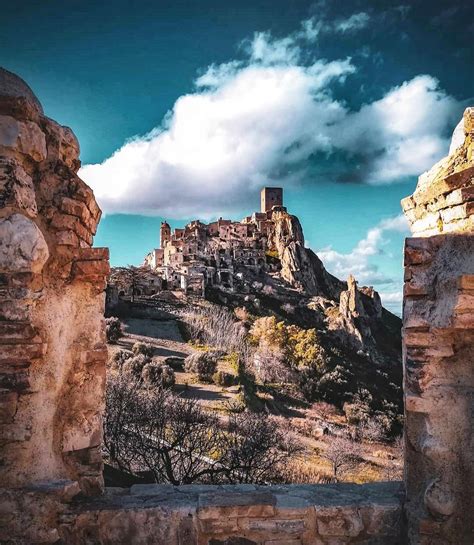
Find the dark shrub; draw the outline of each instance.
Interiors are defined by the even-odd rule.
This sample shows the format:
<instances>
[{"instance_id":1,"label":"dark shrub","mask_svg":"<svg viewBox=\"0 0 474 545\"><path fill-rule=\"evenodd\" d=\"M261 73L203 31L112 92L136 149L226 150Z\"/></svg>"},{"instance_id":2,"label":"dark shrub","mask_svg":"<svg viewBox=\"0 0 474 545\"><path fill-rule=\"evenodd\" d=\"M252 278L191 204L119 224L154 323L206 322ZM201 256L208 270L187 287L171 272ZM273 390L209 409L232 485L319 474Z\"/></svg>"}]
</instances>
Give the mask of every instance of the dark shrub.
<instances>
[{"instance_id":1,"label":"dark shrub","mask_svg":"<svg viewBox=\"0 0 474 545\"><path fill-rule=\"evenodd\" d=\"M169 366L165 364L155 363L151 362L144 366L142 372L142 377L144 385L150 388L153 387L157 387L170 388L174 386L175 382L175 375L173 369Z\"/></svg>"},{"instance_id":2,"label":"dark shrub","mask_svg":"<svg viewBox=\"0 0 474 545\"><path fill-rule=\"evenodd\" d=\"M105 319L106 325L106 335L107 341L111 343L116 343L120 337L121 338L123 334L122 327L120 320L116 317L111 317Z\"/></svg>"},{"instance_id":3,"label":"dark shrub","mask_svg":"<svg viewBox=\"0 0 474 545\"><path fill-rule=\"evenodd\" d=\"M134 355L130 352L126 350L118 350L120 351L116 352L112 358L112 366L120 370L122 369L124 363Z\"/></svg>"},{"instance_id":4,"label":"dark shrub","mask_svg":"<svg viewBox=\"0 0 474 545\"><path fill-rule=\"evenodd\" d=\"M135 355L139 355L140 354L146 357L151 358L153 355L154 350L153 346L147 343L141 342L137 342L133 344L132 350Z\"/></svg>"},{"instance_id":5,"label":"dark shrub","mask_svg":"<svg viewBox=\"0 0 474 545\"><path fill-rule=\"evenodd\" d=\"M217 385L221 386L226 387L233 385L235 381L235 376L231 374L221 370L218 370L212 377L213 382Z\"/></svg>"},{"instance_id":6,"label":"dark shrub","mask_svg":"<svg viewBox=\"0 0 474 545\"><path fill-rule=\"evenodd\" d=\"M210 381L217 368L218 355L214 352L197 352L185 358L185 371L188 372L195 373L200 380Z\"/></svg>"}]
</instances>

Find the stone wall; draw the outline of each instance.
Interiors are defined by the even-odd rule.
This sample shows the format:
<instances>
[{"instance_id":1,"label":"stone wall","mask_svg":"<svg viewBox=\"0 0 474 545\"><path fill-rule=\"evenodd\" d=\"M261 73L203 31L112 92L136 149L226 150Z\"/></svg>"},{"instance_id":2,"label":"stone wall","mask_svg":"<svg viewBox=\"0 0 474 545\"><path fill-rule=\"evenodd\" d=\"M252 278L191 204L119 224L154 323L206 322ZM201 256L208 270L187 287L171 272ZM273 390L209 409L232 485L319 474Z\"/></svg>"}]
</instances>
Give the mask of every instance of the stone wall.
<instances>
[{"instance_id":1,"label":"stone wall","mask_svg":"<svg viewBox=\"0 0 474 545\"><path fill-rule=\"evenodd\" d=\"M70 479L78 482L82 490L90 495L102 491L101 426L105 374L106 350L103 317L105 280L109 269L107 248L90 248L101 213L91 190L76 174L80 165L78 143L71 130L47 118L37 98L21 79L6 71L0 70L0 277L1 288L0 315L0 423L1 450L0 479L2 486L17 487L50 480Z\"/></svg>"},{"instance_id":2,"label":"stone wall","mask_svg":"<svg viewBox=\"0 0 474 545\"><path fill-rule=\"evenodd\" d=\"M422 236L406 239L405 248L404 325L404 387L406 418L405 428L406 444L405 462L409 540L411 544L429 545L471 545L474 541L474 444L473 436L474 390L474 232L472 220L474 193L473 121L474 109L469 108L464 115L464 136L448 158L444 159L429 172L420 177L419 185L413 196L403 201L414 232Z\"/></svg>"},{"instance_id":3,"label":"stone wall","mask_svg":"<svg viewBox=\"0 0 474 545\"><path fill-rule=\"evenodd\" d=\"M402 492L400 483L375 483L363 486L349 484L321 485L254 486L250 484L227 486L186 485L179 487L168 485L134 485L130 490L112 489L102 499L86 502L75 501L62 517L59 532L66 543L76 545L88 543L107 545L153 544L158 545L346 545L354 543L362 545L401 545L403 531L401 502Z\"/></svg>"}]
</instances>

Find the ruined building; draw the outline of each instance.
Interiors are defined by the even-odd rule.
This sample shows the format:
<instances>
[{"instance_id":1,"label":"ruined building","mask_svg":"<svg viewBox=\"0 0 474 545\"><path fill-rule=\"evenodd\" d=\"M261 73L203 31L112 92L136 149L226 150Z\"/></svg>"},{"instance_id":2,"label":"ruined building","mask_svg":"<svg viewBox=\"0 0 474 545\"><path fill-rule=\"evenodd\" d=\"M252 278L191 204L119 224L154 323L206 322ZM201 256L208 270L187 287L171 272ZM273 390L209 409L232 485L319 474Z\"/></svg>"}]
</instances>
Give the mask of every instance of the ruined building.
<instances>
[{"instance_id":1,"label":"ruined building","mask_svg":"<svg viewBox=\"0 0 474 545\"><path fill-rule=\"evenodd\" d=\"M283 189L275 187L264 187L261 192L261 211L246 217L240 222L220 218L216 221L206 224L198 220L192 221L183 228L177 228L172 232L170 226L166 221L161 223L160 232L160 248L155 249L146 256L144 264L159 274L163 280L163 288L178 289L202 295L206 286L219 286L229 289L233 288L235 274L242 270L250 270L254 272L272 269L267 260L267 252L275 251L274 234L277 222L285 216L289 217L283 204Z\"/></svg>"},{"instance_id":2,"label":"ruined building","mask_svg":"<svg viewBox=\"0 0 474 545\"><path fill-rule=\"evenodd\" d=\"M73 133L45 116L37 97L19 77L0 69L0 277L2 285L0 307L0 543L20 545L61 544L86 545L404 545L473 545L474 446L473 442L474 386L473 356L474 326L474 241L473 237L474 109L468 109L451 154L421 178L416 192L402 204L413 226L413 237L406 240L405 256L404 342L406 437L405 483L255 486L251 484L212 486L135 485L130 488L105 489L101 476L102 414L105 383L104 293L108 264L107 250L90 246L101 214L90 189L77 177L79 148ZM289 263L305 264L306 270L287 267L287 280L315 292L328 282L311 254L304 251L295 222L278 212L272 214L279 254ZM341 304L346 314L360 314L362 309L353 280ZM199 232L202 228L197 222L192 228Z\"/></svg>"}]
</instances>

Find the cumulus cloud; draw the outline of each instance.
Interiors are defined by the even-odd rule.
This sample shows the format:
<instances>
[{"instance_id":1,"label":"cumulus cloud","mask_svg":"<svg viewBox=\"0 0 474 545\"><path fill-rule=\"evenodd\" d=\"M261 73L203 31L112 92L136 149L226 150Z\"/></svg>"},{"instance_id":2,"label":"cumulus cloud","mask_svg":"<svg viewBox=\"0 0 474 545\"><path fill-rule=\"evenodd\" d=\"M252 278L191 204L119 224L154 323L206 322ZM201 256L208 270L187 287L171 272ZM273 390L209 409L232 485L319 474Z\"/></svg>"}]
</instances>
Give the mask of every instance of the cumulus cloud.
<instances>
[{"instance_id":1,"label":"cumulus cloud","mask_svg":"<svg viewBox=\"0 0 474 545\"><path fill-rule=\"evenodd\" d=\"M339 132L336 146L353 154L365 155L366 165L359 173L367 183L385 183L397 180L403 177L420 174L447 152L449 141L446 129L455 125L461 107L459 102L440 89L438 80L428 75L420 75L391 90L381 99L363 106L358 112L349 112L343 121L344 130ZM332 137L335 142L336 133Z\"/></svg>"},{"instance_id":2,"label":"cumulus cloud","mask_svg":"<svg viewBox=\"0 0 474 545\"><path fill-rule=\"evenodd\" d=\"M361 285L393 284L394 280L379 270L378 266L371 261L371 257L385 254L384 246L387 242L386 233L392 231L409 234L408 224L404 215L399 215L393 218L385 219L368 231L364 239L360 240L354 248L348 253L340 253L330 247L319 250L317 254L322 260L329 272L340 278L347 278L351 273Z\"/></svg>"},{"instance_id":3,"label":"cumulus cloud","mask_svg":"<svg viewBox=\"0 0 474 545\"><path fill-rule=\"evenodd\" d=\"M309 46L317 40L320 32L328 32L328 23L310 19L288 37L275 38L268 32L256 33L251 40L243 43L244 59L210 66L196 79L194 92L179 97L161 124L145 135L132 138L101 164L85 165L79 173L93 188L100 204L106 213L120 212L163 215L170 218L203 217L234 213L255 201L256 192L262 185L270 183L288 186L312 182L311 169L317 153L327 157L330 164L332 152L341 152L347 155L350 168L332 172L332 181L351 180L372 183L388 183L402 177L422 172L447 150L448 142L445 133L460 109L458 102L440 89L437 80L429 76L419 76L391 90L381 99L363 106L357 111L350 111L343 101L334 97L334 88L340 86L358 70L350 58L332 60L312 58ZM330 24L333 32L348 32L350 17L341 27L342 21ZM351 24L354 28L369 21L357 13Z\"/></svg>"}]
</instances>

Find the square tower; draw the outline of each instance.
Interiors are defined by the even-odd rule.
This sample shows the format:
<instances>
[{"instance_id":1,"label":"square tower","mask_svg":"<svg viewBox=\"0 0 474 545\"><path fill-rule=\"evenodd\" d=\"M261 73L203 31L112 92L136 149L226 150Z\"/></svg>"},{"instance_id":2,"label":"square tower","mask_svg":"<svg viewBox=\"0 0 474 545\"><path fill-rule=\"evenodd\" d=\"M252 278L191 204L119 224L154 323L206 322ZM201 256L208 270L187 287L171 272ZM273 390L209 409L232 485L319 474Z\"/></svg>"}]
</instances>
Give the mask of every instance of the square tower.
<instances>
[{"instance_id":1,"label":"square tower","mask_svg":"<svg viewBox=\"0 0 474 545\"><path fill-rule=\"evenodd\" d=\"M283 188L279 187L264 187L261 191L261 212L265 213L272 210L273 206L283 206Z\"/></svg>"}]
</instances>

